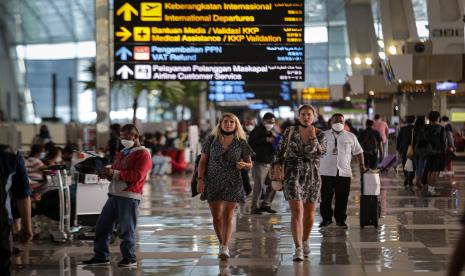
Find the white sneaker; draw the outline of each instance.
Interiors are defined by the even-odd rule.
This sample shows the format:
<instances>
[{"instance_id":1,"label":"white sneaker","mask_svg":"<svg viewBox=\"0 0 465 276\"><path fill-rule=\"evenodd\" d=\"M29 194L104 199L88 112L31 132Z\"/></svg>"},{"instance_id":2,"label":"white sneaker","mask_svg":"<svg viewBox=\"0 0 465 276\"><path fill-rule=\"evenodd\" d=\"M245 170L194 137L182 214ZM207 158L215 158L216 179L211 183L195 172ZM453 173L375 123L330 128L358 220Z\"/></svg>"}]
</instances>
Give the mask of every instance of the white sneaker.
<instances>
[{"instance_id":1,"label":"white sneaker","mask_svg":"<svg viewBox=\"0 0 465 276\"><path fill-rule=\"evenodd\" d=\"M311 252L310 243L307 241L303 243L303 253L304 257L308 258L310 256Z\"/></svg>"},{"instance_id":2,"label":"white sneaker","mask_svg":"<svg viewBox=\"0 0 465 276\"><path fill-rule=\"evenodd\" d=\"M304 260L304 256L302 247L299 247L295 249L295 252L293 256L293 261L298 262L302 261Z\"/></svg>"},{"instance_id":3,"label":"white sneaker","mask_svg":"<svg viewBox=\"0 0 465 276\"><path fill-rule=\"evenodd\" d=\"M230 258L229 249L227 246L221 245L220 244L220 248L218 258L220 258L222 260L226 260Z\"/></svg>"},{"instance_id":4,"label":"white sneaker","mask_svg":"<svg viewBox=\"0 0 465 276\"><path fill-rule=\"evenodd\" d=\"M436 195L435 188L436 187L428 186L428 195L430 196L434 196Z\"/></svg>"}]
</instances>

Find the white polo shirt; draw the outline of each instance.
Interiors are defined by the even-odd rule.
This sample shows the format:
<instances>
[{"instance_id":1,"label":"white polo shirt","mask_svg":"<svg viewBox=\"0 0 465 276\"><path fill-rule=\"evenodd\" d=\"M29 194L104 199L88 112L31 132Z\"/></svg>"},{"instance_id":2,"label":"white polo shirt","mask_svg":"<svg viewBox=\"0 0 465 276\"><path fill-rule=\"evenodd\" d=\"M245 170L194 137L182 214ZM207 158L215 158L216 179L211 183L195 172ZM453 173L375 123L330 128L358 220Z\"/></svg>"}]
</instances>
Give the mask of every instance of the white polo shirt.
<instances>
[{"instance_id":1,"label":"white polo shirt","mask_svg":"<svg viewBox=\"0 0 465 276\"><path fill-rule=\"evenodd\" d=\"M344 130L338 134L332 130L324 131L327 142L327 150L325 155L320 160L320 175L325 176L336 176L339 169L339 176L346 177L352 177L351 162L352 156L354 156L363 153L363 150L358 141L356 136L352 133ZM336 139L337 141L337 156L335 153Z\"/></svg>"}]
</instances>

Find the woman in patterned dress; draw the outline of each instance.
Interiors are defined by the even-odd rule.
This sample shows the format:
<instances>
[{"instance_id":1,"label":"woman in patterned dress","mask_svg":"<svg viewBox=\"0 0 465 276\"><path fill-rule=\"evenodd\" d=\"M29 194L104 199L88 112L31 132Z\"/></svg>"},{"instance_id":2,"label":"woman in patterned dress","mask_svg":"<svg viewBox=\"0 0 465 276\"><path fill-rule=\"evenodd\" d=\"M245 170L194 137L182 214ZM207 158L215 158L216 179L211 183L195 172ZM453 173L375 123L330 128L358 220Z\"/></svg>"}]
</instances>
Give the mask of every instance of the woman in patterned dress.
<instances>
[{"instance_id":1,"label":"woman in patterned dress","mask_svg":"<svg viewBox=\"0 0 465 276\"><path fill-rule=\"evenodd\" d=\"M197 178L197 190L201 194L201 200L207 200L213 217L213 221L214 229L220 244L219 253L219 258L225 260L229 258L229 252L228 245L231 239L233 223L234 211L237 203L244 203L246 197L241 176L241 169L251 169L252 165L251 156L253 152L246 141L246 136L238 119L234 114L226 113L221 118L218 124L206 140L202 147Z\"/></svg>"},{"instance_id":2,"label":"woman in patterned dress","mask_svg":"<svg viewBox=\"0 0 465 276\"><path fill-rule=\"evenodd\" d=\"M314 220L315 205L319 202L320 196L321 179L319 173L319 161L321 156L325 154L326 150L326 140L324 132L312 126L315 115L315 111L313 107L308 105L304 105L298 110L299 118L299 126L290 126L285 132L275 155L273 171L273 178L283 180L283 190L285 198L289 203L291 211L291 229L296 249L293 258L294 261L302 261L310 255L310 248L309 237Z\"/></svg>"}]
</instances>

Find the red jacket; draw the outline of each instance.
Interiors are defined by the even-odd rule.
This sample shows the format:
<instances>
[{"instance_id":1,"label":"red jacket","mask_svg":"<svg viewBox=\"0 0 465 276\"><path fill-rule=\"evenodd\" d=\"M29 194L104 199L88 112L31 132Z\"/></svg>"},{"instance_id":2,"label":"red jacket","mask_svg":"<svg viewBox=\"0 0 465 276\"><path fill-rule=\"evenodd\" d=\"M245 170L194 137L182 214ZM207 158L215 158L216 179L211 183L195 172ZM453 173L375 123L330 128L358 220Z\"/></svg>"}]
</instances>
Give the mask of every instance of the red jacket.
<instances>
[{"instance_id":1,"label":"red jacket","mask_svg":"<svg viewBox=\"0 0 465 276\"><path fill-rule=\"evenodd\" d=\"M150 151L142 146L131 149L129 154L125 156L120 152L116 154L114 162L112 166L115 172L109 188L109 193L112 195L131 198L140 200L142 196L143 187L145 183L147 175L152 166L152 161Z\"/></svg>"}]
</instances>

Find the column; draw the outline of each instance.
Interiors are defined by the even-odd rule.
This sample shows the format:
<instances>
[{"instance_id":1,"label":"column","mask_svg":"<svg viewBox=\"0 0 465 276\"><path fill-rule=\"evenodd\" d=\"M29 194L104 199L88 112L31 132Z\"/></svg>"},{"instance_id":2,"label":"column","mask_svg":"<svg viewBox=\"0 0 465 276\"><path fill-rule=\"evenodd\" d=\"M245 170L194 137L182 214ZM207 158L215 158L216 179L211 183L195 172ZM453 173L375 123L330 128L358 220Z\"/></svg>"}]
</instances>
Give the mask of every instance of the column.
<instances>
[{"instance_id":1,"label":"column","mask_svg":"<svg viewBox=\"0 0 465 276\"><path fill-rule=\"evenodd\" d=\"M110 120L109 116L110 110L110 51L109 18L109 9L108 0L95 0L96 32L96 106L97 118L96 122L97 142L97 147L104 147L109 139L109 128Z\"/></svg>"},{"instance_id":2,"label":"column","mask_svg":"<svg viewBox=\"0 0 465 276\"><path fill-rule=\"evenodd\" d=\"M462 0L427 0L428 17L428 21L430 33L430 38L433 44L433 54L455 54L464 52L464 25L463 18L464 4Z\"/></svg>"},{"instance_id":3,"label":"column","mask_svg":"<svg viewBox=\"0 0 465 276\"><path fill-rule=\"evenodd\" d=\"M371 8L371 4L369 0L362 0L355 3L348 2L345 7L346 11L346 15L348 36L353 75L371 75L375 72L378 72L377 67L379 67L377 61L377 52L378 47L375 34L373 17Z\"/></svg>"},{"instance_id":4,"label":"column","mask_svg":"<svg viewBox=\"0 0 465 276\"><path fill-rule=\"evenodd\" d=\"M415 17L411 0L379 0L383 36L384 48L387 54L389 53L388 49L391 47L395 47L398 54L401 54L402 45L407 41L417 41L419 40L416 26Z\"/></svg>"}]
</instances>

